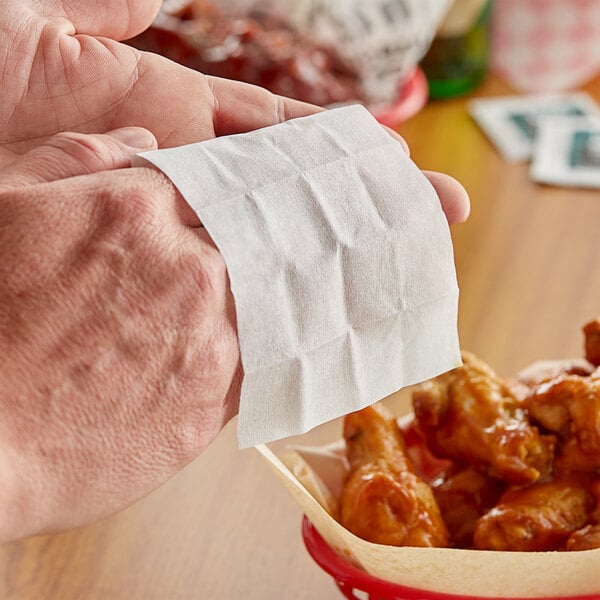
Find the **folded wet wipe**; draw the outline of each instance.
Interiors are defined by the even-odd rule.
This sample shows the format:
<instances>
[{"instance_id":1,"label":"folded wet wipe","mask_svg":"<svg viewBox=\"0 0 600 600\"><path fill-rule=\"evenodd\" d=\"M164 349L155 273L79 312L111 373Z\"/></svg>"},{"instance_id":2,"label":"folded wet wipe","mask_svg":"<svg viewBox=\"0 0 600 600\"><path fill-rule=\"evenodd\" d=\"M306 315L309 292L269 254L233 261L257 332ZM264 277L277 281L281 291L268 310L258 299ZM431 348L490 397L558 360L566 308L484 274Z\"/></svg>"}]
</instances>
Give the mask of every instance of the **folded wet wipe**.
<instances>
[{"instance_id":1,"label":"folded wet wipe","mask_svg":"<svg viewBox=\"0 0 600 600\"><path fill-rule=\"evenodd\" d=\"M218 138L187 146L142 153L133 164L152 164L167 175L195 211L225 259L236 307L239 342L244 372L238 422L239 445L245 447L296 434L370 404L407 385L435 376L461 363L456 325L458 294L449 227L433 187L400 146L363 107L353 106L323 112L245 134Z\"/></svg>"}]
</instances>

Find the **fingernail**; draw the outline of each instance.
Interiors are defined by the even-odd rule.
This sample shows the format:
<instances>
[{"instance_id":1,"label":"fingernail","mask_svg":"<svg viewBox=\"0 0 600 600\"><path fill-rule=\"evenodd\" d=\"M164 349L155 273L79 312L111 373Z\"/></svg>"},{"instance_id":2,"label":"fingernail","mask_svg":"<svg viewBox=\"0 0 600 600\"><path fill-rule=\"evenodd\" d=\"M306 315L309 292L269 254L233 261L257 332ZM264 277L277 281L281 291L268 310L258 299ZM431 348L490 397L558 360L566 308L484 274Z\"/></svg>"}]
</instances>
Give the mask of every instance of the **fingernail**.
<instances>
[{"instance_id":1,"label":"fingernail","mask_svg":"<svg viewBox=\"0 0 600 600\"><path fill-rule=\"evenodd\" d=\"M123 127L108 132L109 135L127 146L140 150L154 148L156 147L156 140L153 134L147 129L140 127Z\"/></svg>"}]
</instances>

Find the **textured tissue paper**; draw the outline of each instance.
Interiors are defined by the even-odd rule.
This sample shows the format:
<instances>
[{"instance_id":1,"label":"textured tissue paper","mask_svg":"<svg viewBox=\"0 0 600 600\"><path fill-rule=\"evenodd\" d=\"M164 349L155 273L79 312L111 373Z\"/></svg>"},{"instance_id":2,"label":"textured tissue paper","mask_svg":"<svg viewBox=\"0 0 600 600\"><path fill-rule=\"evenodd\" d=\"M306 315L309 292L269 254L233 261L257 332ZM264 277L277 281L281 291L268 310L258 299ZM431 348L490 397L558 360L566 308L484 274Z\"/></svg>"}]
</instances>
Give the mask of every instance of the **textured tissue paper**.
<instances>
[{"instance_id":1,"label":"textured tissue paper","mask_svg":"<svg viewBox=\"0 0 600 600\"><path fill-rule=\"evenodd\" d=\"M226 261L236 308L243 375L237 437L242 448L302 433L318 425L368 405L401 388L444 372L461 364L456 326L458 293L449 228L434 189L404 151L364 108L358 105L326 111L248 133L217 138L191 145L143 153L134 160L134 165L152 164L170 179L197 214Z\"/></svg>"}]
</instances>

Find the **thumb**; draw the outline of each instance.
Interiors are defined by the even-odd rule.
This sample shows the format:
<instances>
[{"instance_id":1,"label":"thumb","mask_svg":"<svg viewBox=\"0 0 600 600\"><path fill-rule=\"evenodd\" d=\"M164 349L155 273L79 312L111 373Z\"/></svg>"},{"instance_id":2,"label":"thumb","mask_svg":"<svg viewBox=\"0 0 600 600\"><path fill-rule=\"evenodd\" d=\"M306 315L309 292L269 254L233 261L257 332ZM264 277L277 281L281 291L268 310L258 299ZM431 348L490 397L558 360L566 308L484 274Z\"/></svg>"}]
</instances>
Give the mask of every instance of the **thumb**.
<instances>
[{"instance_id":1,"label":"thumb","mask_svg":"<svg viewBox=\"0 0 600 600\"><path fill-rule=\"evenodd\" d=\"M9 165L0 170L0 189L19 187L49 182L81 175L85 175L102 171L129 167L132 156L138 152L155 148L157 144L154 135L148 130L138 127L125 127L103 134L86 134L70 132L56 134Z\"/></svg>"},{"instance_id":2,"label":"thumb","mask_svg":"<svg viewBox=\"0 0 600 600\"><path fill-rule=\"evenodd\" d=\"M422 171L426 176L434 188L440 200L443 210L450 225L463 222L468 218L470 211L470 202L468 194L462 185L452 177L443 173L428 171Z\"/></svg>"}]
</instances>

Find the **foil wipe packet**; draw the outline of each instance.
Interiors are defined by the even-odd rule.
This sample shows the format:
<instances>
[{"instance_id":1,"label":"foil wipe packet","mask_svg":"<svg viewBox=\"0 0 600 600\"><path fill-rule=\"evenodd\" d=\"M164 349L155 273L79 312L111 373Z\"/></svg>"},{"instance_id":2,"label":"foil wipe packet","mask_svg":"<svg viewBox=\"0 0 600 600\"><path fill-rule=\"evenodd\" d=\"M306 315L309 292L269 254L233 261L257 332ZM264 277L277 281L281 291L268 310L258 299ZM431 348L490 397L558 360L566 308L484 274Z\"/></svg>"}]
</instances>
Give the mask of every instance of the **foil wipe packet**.
<instances>
[{"instance_id":1,"label":"foil wipe packet","mask_svg":"<svg viewBox=\"0 0 600 600\"><path fill-rule=\"evenodd\" d=\"M241 358L244 371L238 422L239 445L246 447L305 432L318 425L368 405L405 386L434 376L461 364L456 326L458 293L449 228L433 187L400 146L362 106L351 106L319 113L248 133L213 139L197 144L139 154L133 164L152 164L168 176L197 214L225 259L236 307Z\"/></svg>"}]
</instances>

